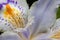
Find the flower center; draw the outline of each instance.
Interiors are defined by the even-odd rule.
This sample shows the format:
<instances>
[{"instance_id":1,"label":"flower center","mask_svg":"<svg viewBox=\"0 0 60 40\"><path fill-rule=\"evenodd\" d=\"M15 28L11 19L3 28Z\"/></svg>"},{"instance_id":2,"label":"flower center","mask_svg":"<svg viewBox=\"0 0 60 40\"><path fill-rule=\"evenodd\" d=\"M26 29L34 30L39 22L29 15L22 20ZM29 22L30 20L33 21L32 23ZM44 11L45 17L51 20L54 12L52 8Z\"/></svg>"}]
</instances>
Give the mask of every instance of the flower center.
<instances>
[{"instance_id":1,"label":"flower center","mask_svg":"<svg viewBox=\"0 0 60 40\"><path fill-rule=\"evenodd\" d=\"M22 13L18 8L14 7L10 6L12 5L6 4L6 10L4 12L4 18L8 20L13 26L13 27L18 28L24 28L25 25L23 15L22 17Z\"/></svg>"}]
</instances>

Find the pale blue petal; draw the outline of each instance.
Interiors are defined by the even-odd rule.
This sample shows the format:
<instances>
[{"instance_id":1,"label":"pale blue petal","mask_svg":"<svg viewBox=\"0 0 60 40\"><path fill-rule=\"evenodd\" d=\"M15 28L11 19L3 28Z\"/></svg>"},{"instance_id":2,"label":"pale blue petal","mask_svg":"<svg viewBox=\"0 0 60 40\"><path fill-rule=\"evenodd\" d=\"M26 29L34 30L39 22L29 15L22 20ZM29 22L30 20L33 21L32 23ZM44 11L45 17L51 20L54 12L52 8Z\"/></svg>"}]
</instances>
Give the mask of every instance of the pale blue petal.
<instances>
[{"instance_id":1,"label":"pale blue petal","mask_svg":"<svg viewBox=\"0 0 60 40\"><path fill-rule=\"evenodd\" d=\"M22 32L23 35L28 39L30 34L29 30L27 28L27 30Z\"/></svg>"},{"instance_id":2,"label":"pale blue petal","mask_svg":"<svg viewBox=\"0 0 60 40\"><path fill-rule=\"evenodd\" d=\"M53 39L49 38L49 34L45 33L40 34L42 35L38 35L35 37L31 39L33 40L51 40Z\"/></svg>"},{"instance_id":3,"label":"pale blue petal","mask_svg":"<svg viewBox=\"0 0 60 40\"><path fill-rule=\"evenodd\" d=\"M21 33L22 33L23 37L27 39L28 40L30 36L30 32L28 28L24 29L23 29Z\"/></svg>"},{"instance_id":4,"label":"pale blue petal","mask_svg":"<svg viewBox=\"0 0 60 40\"><path fill-rule=\"evenodd\" d=\"M3 40L22 40L18 34L11 32L7 32L3 33L1 36L0 34L0 39Z\"/></svg>"},{"instance_id":5,"label":"pale blue petal","mask_svg":"<svg viewBox=\"0 0 60 40\"><path fill-rule=\"evenodd\" d=\"M36 2L31 6L30 10L31 14L35 17L34 21L35 20L34 24L32 24L32 27L31 25L30 29L32 35L36 35L41 32L47 31L51 28L49 27L52 27L56 20L56 9L58 4L60 4L60 0L40 0Z\"/></svg>"}]
</instances>

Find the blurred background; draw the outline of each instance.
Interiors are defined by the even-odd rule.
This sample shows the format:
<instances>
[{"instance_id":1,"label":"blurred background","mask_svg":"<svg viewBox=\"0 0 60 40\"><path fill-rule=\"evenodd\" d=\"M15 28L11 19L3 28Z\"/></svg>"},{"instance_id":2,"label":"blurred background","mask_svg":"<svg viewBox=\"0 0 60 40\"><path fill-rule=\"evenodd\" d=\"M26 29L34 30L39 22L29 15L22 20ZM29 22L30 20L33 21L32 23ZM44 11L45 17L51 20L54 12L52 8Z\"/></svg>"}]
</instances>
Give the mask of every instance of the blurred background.
<instances>
[{"instance_id":1,"label":"blurred background","mask_svg":"<svg viewBox=\"0 0 60 40\"><path fill-rule=\"evenodd\" d=\"M34 2L38 0L26 0L29 6L30 7L33 3Z\"/></svg>"}]
</instances>

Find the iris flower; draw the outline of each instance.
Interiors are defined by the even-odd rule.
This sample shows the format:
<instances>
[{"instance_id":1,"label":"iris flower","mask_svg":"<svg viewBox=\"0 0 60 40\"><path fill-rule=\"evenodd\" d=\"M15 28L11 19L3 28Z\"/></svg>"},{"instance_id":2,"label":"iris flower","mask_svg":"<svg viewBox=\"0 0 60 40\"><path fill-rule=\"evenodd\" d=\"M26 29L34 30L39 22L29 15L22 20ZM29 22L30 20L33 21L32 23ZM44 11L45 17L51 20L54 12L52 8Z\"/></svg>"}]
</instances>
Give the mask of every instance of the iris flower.
<instances>
[{"instance_id":1,"label":"iris flower","mask_svg":"<svg viewBox=\"0 0 60 40\"><path fill-rule=\"evenodd\" d=\"M60 38L60 30L59 32L60 28L59 25L60 27L60 19L56 19L56 14L58 6L59 8L60 0L39 0L33 3L31 7L30 6L30 10L27 4L26 0L0 0L0 31L4 32L2 34L1 32L0 39L1 40L59 40Z\"/></svg>"}]
</instances>

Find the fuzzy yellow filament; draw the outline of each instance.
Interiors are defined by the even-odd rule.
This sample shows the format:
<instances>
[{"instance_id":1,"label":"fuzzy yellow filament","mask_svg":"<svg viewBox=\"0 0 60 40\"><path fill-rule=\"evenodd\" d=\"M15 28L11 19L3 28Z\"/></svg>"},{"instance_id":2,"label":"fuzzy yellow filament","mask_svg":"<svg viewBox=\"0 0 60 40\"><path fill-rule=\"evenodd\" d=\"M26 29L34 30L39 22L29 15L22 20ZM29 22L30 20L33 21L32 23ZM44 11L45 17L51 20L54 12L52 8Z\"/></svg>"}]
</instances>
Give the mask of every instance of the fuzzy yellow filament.
<instances>
[{"instance_id":1,"label":"fuzzy yellow filament","mask_svg":"<svg viewBox=\"0 0 60 40\"><path fill-rule=\"evenodd\" d=\"M15 28L23 28L24 26L24 20L20 11L14 8L12 8L8 3L6 6L6 10L4 12L4 18L8 20Z\"/></svg>"}]
</instances>

